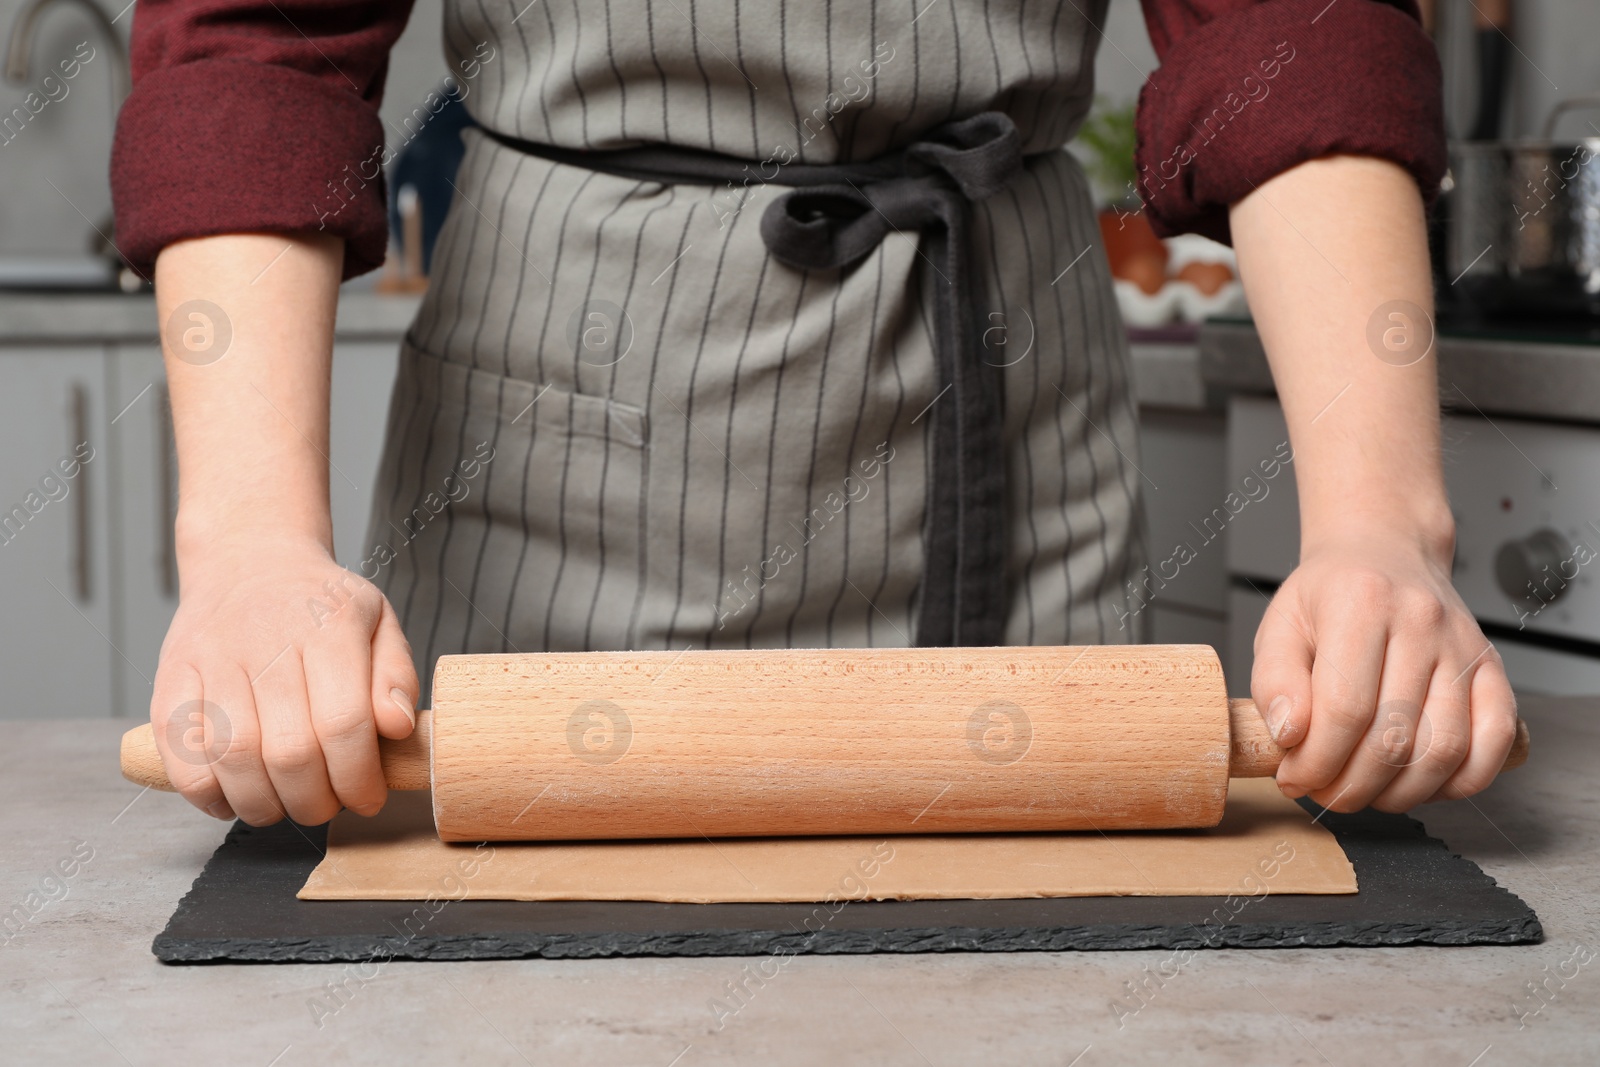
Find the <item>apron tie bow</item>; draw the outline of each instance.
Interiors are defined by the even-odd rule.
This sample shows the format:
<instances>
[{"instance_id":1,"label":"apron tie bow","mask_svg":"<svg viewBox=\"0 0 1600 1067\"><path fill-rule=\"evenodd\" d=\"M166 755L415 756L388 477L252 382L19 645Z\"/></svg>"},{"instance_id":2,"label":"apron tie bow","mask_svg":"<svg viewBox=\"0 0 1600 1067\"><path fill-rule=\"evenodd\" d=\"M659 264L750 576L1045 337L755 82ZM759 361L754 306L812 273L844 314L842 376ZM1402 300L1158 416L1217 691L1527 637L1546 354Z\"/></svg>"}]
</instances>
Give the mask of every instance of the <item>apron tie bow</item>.
<instances>
[{"instance_id":1,"label":"apron tie bow","mask_svg":"<svg viewBox=\"0 0 1600 1067\"><path fill-rule=\"evenodd\" d=\"M967 236L967 206L1001 191L1024 169L1020 137L1011 119L1002 112L985 112L933 128L923 139L875 160L834 164L783 163L768 182L795 187L768 205L759 227L769 254L791 268L806 270L845 269L870 254L892 232L918 232L924 235L935 303L933 342L941 389L925 410L933 425L933 457L924 527L924 563L916 641L919 646L999 645L1003 640L1007 604L1002 371L984 359L973 325L971 256ZM523 141L487 129L483 131L505 145L559 162L643 180L713 184L748 181L749 161L667 144L606 151L581 151Z\"/></svg>"}]
</instances>

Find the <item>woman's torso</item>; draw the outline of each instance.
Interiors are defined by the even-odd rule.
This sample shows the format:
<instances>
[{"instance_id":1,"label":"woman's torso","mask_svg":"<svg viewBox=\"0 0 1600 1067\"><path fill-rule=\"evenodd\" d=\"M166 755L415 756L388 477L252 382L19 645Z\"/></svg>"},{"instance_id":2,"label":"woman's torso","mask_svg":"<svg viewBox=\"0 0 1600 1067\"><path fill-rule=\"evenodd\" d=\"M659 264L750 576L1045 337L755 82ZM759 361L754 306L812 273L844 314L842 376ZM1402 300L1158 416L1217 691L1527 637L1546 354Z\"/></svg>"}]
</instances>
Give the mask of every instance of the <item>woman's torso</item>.
<instances>
[{"instance_id":1,"label":"woman's torso","mask_svg":"<svg viewBox=\"0 0 1600 1067\"><path fill-rule=\"evenodd\" d=\"M423 672L442 652L709 646L914 645L932 451L927 413L943 394L932 351L931 287L940 283L916 233L892 234L863 260L839 271L795 271L770 257L758 230L762 212L785 189L759 180L734 188L638 181L527 155L473 131L394 401L373 529L377 578L399 611ZM446 7L446 38L475 118L504 134L579 148L664 140L760 161L868 159L949 119L997 107L1013 117L1031 157L1009 188L970 209L975 311L987 361L1005 369L1007 643L1112 642L1136 637L1123 588L1139 561L1137 448L1124 342L1104 264L1082 169L1059 147L1089 106L1098 3L769 4L600 4L515 0L497 9L463 2Z\"/></svg>"}]
</instances>

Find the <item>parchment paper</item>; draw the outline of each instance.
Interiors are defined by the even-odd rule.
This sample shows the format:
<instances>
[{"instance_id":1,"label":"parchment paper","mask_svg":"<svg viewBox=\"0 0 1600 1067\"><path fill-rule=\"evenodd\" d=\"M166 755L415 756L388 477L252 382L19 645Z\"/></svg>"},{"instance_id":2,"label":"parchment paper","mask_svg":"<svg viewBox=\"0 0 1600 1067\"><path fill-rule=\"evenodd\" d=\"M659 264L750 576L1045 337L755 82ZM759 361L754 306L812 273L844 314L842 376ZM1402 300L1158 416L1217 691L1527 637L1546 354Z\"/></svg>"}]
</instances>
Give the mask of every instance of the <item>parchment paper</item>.
<instances>
[{"instance_id":1,"label":"parchment paper","mask_svg":"<svg viewBox=\"0 0 1600 1067\"><path fill-rule=\"evenodd\" d=\"M1209 830L1135 832L592 842L445 844L435 836L427 792L392 792L383 811L369 820L344 811L329 826L327 853L297 896L317 900L628 900L678 902L824 902L854 899L963 899L1127 895L1186 896L1355 893L1355 873L1334 836L1279 793L1271 779L1234 779L1222 825Z\"/></svg>"}]
</instances>

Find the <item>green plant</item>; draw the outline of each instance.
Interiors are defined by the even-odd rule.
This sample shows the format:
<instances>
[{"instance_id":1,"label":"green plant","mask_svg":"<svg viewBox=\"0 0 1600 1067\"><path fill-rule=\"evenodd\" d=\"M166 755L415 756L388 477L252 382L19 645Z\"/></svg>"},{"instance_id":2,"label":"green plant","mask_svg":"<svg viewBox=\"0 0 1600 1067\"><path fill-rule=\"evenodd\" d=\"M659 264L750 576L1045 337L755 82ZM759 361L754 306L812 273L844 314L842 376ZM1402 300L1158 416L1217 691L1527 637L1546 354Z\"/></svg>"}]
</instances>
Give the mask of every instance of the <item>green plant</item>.
<instances>
[{"instance_id":1,"label":"green plant","mask_svg":"<svg viewBox=\"0 0 1600 1067\"><path fill-rule=\"evenodd\" d=\"M1085 168L1103 203L1115 205L1137 200L1134 185L1136 175L1135 158L1135 103L1117 104L1105 97L1097 96L1091 113L1078 134L1086 155Z\"/></svg>"}]
</instances>

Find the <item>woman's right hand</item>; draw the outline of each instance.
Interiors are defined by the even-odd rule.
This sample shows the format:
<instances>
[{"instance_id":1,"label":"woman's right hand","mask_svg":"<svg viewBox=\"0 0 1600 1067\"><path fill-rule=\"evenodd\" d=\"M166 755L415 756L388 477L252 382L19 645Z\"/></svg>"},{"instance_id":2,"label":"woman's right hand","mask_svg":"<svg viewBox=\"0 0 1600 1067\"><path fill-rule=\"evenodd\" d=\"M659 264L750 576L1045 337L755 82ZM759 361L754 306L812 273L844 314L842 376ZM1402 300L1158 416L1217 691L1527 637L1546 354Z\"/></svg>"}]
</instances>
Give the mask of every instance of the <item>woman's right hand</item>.
<instances>
[{"instance_id":1,"label":"woman's right hand","mask_svg":"<svg viewBox=\"0 0 1600 1067\"><path fill-rule=\"evenodd\" d=\"M376 740L405 737L412 730L419 683L396 614L375 586L335 564L329 501L330 378L335 317L345 255L343 241L327 233L210 235L169 244L156 259L156 294L178 457L179 501L175 533L180 582L180 605L162 647L150 708L155 740L172 783L191 803L214 816L264 826L286 817L311 826L328 821L343 805L361 813L376 812L386 798Z\"/></svg>"},{"instance_id":2,"label":"woman's right hand","mask_svg":"<svg viewBox=\"0 0 1600 1067\"><path fill-rule=\"evenodd\" d=\"M325 823L344 806L366 816L379 810L387 797L376 744L379 737L402 739L413 730L419 687L408 644L392 606L373 584L339 566L320 542L286 543L280 538L230 539L226 550L187 555L182 561L181 602L162 647L150 710L155 739L172 783L193 805L216 817L266 826L287 816L307 826Z\"/></svg>"}]
</instances>

